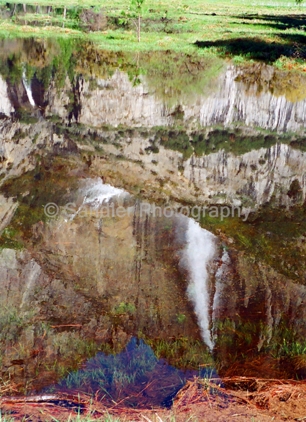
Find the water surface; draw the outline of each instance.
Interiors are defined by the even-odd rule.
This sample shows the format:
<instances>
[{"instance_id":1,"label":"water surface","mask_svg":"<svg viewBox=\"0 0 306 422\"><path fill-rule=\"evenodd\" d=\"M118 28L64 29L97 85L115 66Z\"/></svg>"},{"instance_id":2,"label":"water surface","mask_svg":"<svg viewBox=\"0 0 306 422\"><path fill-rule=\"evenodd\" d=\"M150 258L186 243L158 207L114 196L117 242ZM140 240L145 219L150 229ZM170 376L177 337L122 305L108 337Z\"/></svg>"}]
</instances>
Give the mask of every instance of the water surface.
<instances>
[{"instance_id":1,"label":"water surface","mask_svg":"<svg viewBox=\"0 0 306 422\"><path fill-rule=\"evenodd\" d=\"M170 406L175 393L194 375L217 378L229 375L303 379L305 375L305 232L305 100L303 75L285 73L263 64L240 66L208 59L162 53L137 55L106 52L93 45L61 40L2 40L0 63L1 249L0 345L3 379L13 383L7 393L33 393L45 391L90 393L107 403L113 401L134 407ZM199 216L190 213L194 206L207 207L207 212ZM221 218L220 210L226 205L237 212Z\"/></svg>"}]
</instances>

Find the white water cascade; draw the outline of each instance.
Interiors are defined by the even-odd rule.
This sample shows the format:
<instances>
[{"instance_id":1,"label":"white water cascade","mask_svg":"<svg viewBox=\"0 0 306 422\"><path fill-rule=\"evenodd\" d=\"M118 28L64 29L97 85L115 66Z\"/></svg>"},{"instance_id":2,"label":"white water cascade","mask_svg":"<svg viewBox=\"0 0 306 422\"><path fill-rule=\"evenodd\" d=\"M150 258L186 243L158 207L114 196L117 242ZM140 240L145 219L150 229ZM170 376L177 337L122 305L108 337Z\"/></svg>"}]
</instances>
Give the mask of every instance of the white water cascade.
<instances>
[{"instance_id":1,"label":"white water cascade","mask_svg":"<svg viewBox=\"0 0 306 422\"><path fill-rule=\"evenodd\" d=\"M83 209L83 208L87 206L96 211L101 207L109 204L112 199L117 198L118 200L122 200L130 194L123 190L104 183L101 178L96 178L94 179L85 179L82 184L83 185L78 191L78 196L82 198L83 197L82 203L74 213L70 215L69 221L74 219Z\"/></svg>"},{"instance_id":2,"label":"white water cascade","mask_svg":"<svg viewBox=\"0 0 306 422\"><path fill-rule=\"evenodd\" d=\"M188 289L188 295L194 304L195 310L200 328L202 337L206 345L212 350L214 346L211 335L210 328L210 324L209 309L210 305L209 300L209 277L208 266L216 254L216 239L214 235L208 231L201 228L199 224L192 219L188 219L188 223L186 235L187 244L184 251L184 258L185 266L189 273L190 279Z\"/></svg>"},{"instance_id":3,"label":"white water cascade","mask_svg":"<svg viewBox=\"0 0 306 422\"><path fill-rule=\"evenodd\" d=\"M180 214L179 219L183 218L186 244L183 253L181 263L189 273L189 283L187 292L190 300L193 302L203 340L211 351L214 345L210 328L210 319L209 266L216 255L217 255L216 238L213 234L203 228L195 221ZM78 191L78 196L83 201L76 211L69 220L73 220L85 207L89 207L94 210L98 210L105 205L109 204L112 199L116 198L116 202L122 200L130 195L125 191L103 183L103 179L98 178L94 179L87 179L83 181L81 186ZM150 207L147 203L146 212L150 212Z\"/></svg>"},{"instance_id":4,"label":"white water cascade","mask_svg":"<svg viewBox=\"0 0 306 422\"><path fill-rule=\"evenodd\" d=\"M101 178L94 179L89 179L85 180L84 185L80 190L81 194L85 192L86 193L84 198L83 205L89 205L97 210L101 206L109 203L112 198L116 197L121 198L125 197L129 195L126 191L122 190L123 189L116 188L108 184L105 184Z\"/></svg>"},{"instance_id":5,"label":"white water cascade","mask_svg":"<svg viewBox=\"0 0 306 422\"><path fill-rule=\"evenodd\" d=\"M25 69L23 69L22 78L23 84L27 94L28 99L32 107L35 107L36 105L32 94L31 83L28 82L26 78L26 74Z\"/></svg>"}]
</instances>

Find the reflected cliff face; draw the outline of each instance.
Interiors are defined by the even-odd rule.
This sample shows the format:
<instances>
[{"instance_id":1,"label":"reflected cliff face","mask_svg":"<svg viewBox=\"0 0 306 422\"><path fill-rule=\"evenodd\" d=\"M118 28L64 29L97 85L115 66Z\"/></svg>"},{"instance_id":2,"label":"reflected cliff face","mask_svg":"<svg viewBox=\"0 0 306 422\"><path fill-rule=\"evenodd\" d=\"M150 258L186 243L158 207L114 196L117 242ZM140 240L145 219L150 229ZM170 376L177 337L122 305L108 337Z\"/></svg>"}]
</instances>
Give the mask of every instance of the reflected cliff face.
<instances>
[{"instance_id":1,"label":"reflected cliff face","mask_svg":"<svg viewBox=\"0 0 306 422\"><path fill-rule=\"evenodd\" d=\"M173 396L187 378L202 370L205 377L215 367L219 376L235 374L268 377L306 377L305 319L306 229L305 208L306 186L304 124L304 76L284 74L269 66L256 64L249 67L237 67L219 62L164 53L131 55L101 51L90 44L83 45L73 41L4 40L0 56L0 247L0 280L3 293L0 298L0 342L3 380L11 380L10 392L64 391L76 389L95 394L100 389L107 391L109 400L124 400L130 406L169 405ZM161 379L164 394L152 383L153 379ZM223 205L237 212L220 216ZM190 213L195 206L208 211L199 215ZM145 382L147 396L138 396Z\"/></svg>"},{"instance_id":2,"label":"reflected cliff face","mask_svg":"<svg viewBox=\"0 0 306 422\"><path fill-rule=\"evenodd\" d=\"M25 392L78 390L95 394L100 389L108 391L110 400L125 400L127 405L167 405L184 380L206 368L216 377L215 366L219 375L238 374L267 377L304 377L305 364L302 358L298 360L305 347L305 315L303 303L306 298L305 286L296 284L270 267L239 252L225 240L221 241L193 220L179 213L170 214L163 207L141 202L123 190L104 183L100 178L89 179L69 160L65 167L49 162L47 173L52 185L46 193L46 172L34 173L27 180L24 176L5 187L12 194L18 191L18 202L6 199L11 220L3 233L7 242L0 255L1 285L4 293L1 297L1 331L4 378L9 377ZM159 395L150 383L154 377L172 380L171 388L164 388L164 394ZM132 363L134 355L146 364L123 370L127 353ZM138 396L140 385L147 385L151 399ZM63 205L57 210L54 205L60 191ZM77 371L84 359L94 356L98 352L97 356ZM83 177L72 190L71 183L77 175ZM30 208L32 221L26 223L25 219ZM253 359L260 360L262 366L253 367ZM52 204L42 210L42 201ZM18 209L13 216L12 203Z\"/></svg>"},{"instance_id":3,"label":"reflected cliff face","mask_svg":"<svg viewBox=\"0 0 306 422\"><path fill-rule=\"evenodd\" d=\"M86 179L72 192L70 183L74 172L62 179L53 180L53 192L61 186L62 196L70 205L54 219L46 220L42 214L52 216L50 205L41 215L38 197L42 195L39 185L44 189L44 173L37 180L36 186L27 193L22 191L30 187L24 179L16 190L22 195L26 193L28 206L32 202L32 221L27 230L19 225L27 213L21 204L9 227L3 233L4 237L26 242L19 246L15 243L2 249L0 266L2 289L6 292L1 298L1 312L3 367L4 375L20 385L20 391L34 392L56 383L63 374L77 369L80 362L98 351L105 353L101 363L108 354L121 352L134 336L146 342L138 353L148 365L146 369L139 366L135 382L128 382L126 387L131 389L136 382L143 387L144 375L148 372L148 384L153 374L172 374L173 385L153 403L159 404L178 389L186 377L191 376L196 372L183 373L170 368L161 358L183 370L190 369L196 370L200 362L212 362L208 349L201 337L193 307L185 292L188 282L187 272L191 271L188 258L183 268L179 270L187 223L186 218L170 218L152 215L149 204L141 204L125 192L102 183L101 179ZM103 387L117 397L114 370L118 357L109 369L110 374ZM150 370L146 353L152 355L152 366ZM50 188L48 202L56 200ZM133 373L123 374L128 379L133 377ZM204 329L209 332L209 320Z\"/></svg>"},{"instance_id":4,"label":"reflected cliff face","mask_svg":"<svg viewBox=\"0 0 306 422\"><path fill-rule=\"evenodd\" d=\"M304 76L284 74L269 66L256 64L249 67L224 66L216 62L158 53L150 56L130 55L100 51L90 44L83 45L73 41L4 40L2 44L5 51L10 51L10 55L2 53L0 72L0 111L2 115L0 141L0 173L3 178L15 176L35 167L36 157L44 150L70 153L79 151L86 156L86 160L97 173L106 172L104 156L114 156L124 160L125 169L137 174L143 183L149 183L154 179L154 189L150 189L149 196L158 189L163 191L163 196L203 203L231 204L242 207L246 212L267 204L288 207L305 201L304 116ZM130 190L129 182L124 187ZM121 171L116 165L117 174Z\"/></svg>"},{"instance_id":5,"label":"reflected cliff face","mask_svg":"<svg viewBox=\"0 0 306 422\"><path fill-rule=\"evenodd\" d=\"M188 128L213 126L220 124L230 128L233 124L242 124L250 127L281 132L303 132L305 120L304 114L306 91L306 76L277 71L271 66L257 64L245 67L226 65L216 59L198 59L169 53L139 54L135 55L102 51L87 43L83 45L76 41L3 40L1 50L9 54L2 53L0 69L1 114L8 116L17 113L21 116L36 109L46 117L52 118L56 116L67 123L76 122L96 127L100 127L104 125L136 127L173 126L179 124Z\"/></svg>"}]
</instances>

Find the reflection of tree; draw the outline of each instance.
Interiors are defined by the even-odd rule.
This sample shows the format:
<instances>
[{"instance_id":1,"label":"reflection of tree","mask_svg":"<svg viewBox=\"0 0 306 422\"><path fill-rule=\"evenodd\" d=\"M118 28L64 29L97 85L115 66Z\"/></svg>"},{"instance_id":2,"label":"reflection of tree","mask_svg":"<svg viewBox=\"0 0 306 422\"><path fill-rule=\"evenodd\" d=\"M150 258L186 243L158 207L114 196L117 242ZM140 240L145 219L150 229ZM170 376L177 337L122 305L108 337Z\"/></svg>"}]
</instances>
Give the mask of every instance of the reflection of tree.
<instances>
[{"instance_id":1,"label":"reflection of tree","mask_svg":"<svg viewBox=\"0 0 306 422\"><path fill-rule=\"evenodd\" d=\"M207 92L212 80L217 77L223 67L220 60L213 58L209 58L201 59L175 53L161 52L157 52L145 58L141 63L146 75L146 81L150 90L154 92L156 96L164 101L169 106L176 105L183 101L188 103L189 101L193 102L198 95L202 95Z\"/></svg>"}]
</instances>

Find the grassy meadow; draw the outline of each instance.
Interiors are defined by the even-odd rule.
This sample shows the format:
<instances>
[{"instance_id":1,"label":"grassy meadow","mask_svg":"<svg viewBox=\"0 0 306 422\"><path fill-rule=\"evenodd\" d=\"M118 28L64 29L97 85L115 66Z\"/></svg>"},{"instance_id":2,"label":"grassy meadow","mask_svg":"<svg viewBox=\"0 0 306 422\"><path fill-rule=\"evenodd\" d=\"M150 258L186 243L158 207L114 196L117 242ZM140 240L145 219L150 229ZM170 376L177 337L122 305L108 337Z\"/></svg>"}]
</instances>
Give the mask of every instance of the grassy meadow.
<instances>
[{"instance_id":1,"label":"grassy meadow","mask_svg":"<svg viewBox=\"0 0 306 422\"><path fill-rule=\"evenodd\" d=\"M306 4L297 5L294 0L255 0L251 1L241 0L167 0L158 1L145 0L142 12L141 27L141 40L137 43L136 28L136 20L130 16L130 0L66 0L52 0L53 12L48 14L42 10L38 13L29 13L25 16L17 9L13 16L9 12L3 13L0 22L0 37L23 37L27 36L50 37L78 37L93 41L101 48L116 51L151 51L162 50L201 55L217 55L223 58L231 58L238 62L261 60L286 69L296 68L306 72L304 61L306 57L305 37L306 19ZM97 12L101 9L108 19L107 27L100 31L84 31L80 24L80 11L91 6ZM25 4L47 6L51 4L49 0L27 0ZM65 20L60 9L67 6L67 15ZM0 7L5 8L6 1L0 0Z\"/></svg>"}]
</instances>

